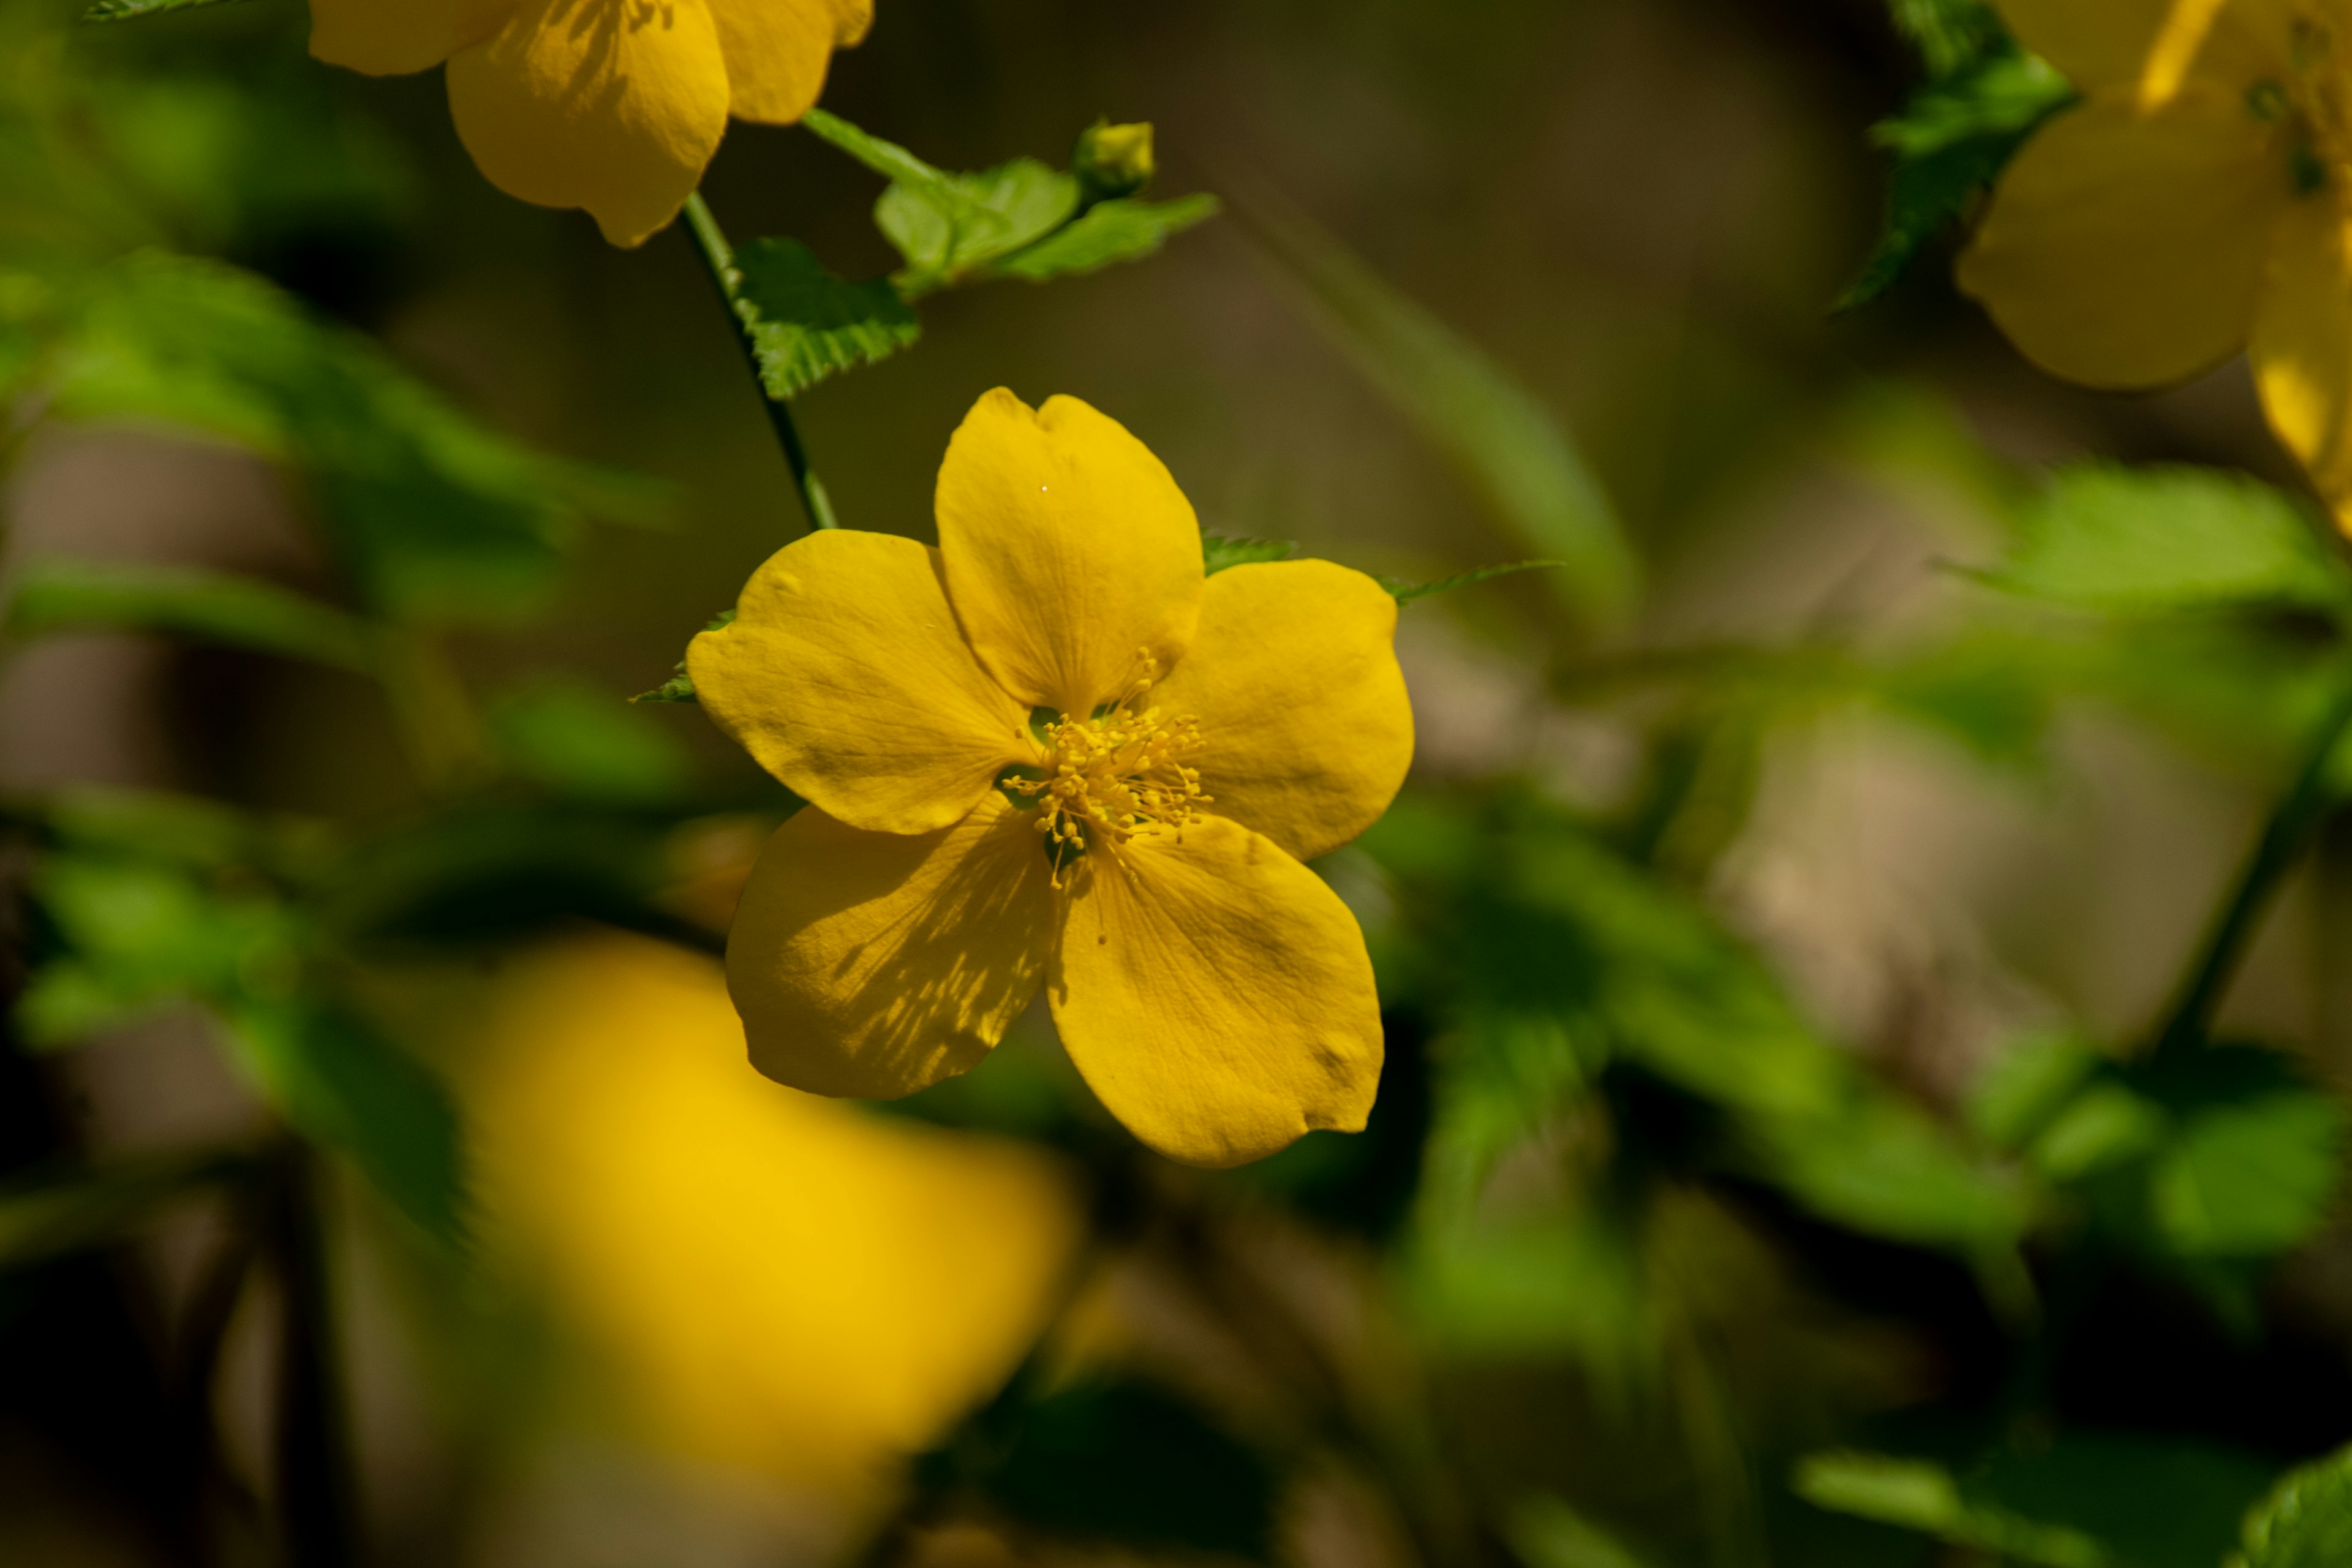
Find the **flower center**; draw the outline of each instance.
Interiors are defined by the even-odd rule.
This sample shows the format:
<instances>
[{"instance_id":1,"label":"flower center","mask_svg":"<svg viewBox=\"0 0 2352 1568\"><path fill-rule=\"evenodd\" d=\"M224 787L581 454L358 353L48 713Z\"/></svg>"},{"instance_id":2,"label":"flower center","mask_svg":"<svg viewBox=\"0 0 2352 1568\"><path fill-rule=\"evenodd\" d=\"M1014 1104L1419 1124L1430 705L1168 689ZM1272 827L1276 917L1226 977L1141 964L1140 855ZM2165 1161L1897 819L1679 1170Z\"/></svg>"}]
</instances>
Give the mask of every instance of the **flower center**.
<instances>
[{"instance_id":1,"label":"flower center","mask_svg":"<svg viewBox=\"0 0 2352 1568\"><path fill-rule=\"evenodd\" d=\"M1212 798L1202 792L1198 770L1188 763L1203 746L1196 717L1168 718L1147 701L1159 675L1156 662L1147 652L1139 655L1141 673L1118 701L1082 719L1065 714L1042 725L1038 733L1048 756L1044 778L1005 777L1002 788L1037 805L1037 825L1055 866L1055 886L1067 860L1090 848L1115 847L1138 836L1173 831L1178 837Z\"/></svg>"}]
</instances>

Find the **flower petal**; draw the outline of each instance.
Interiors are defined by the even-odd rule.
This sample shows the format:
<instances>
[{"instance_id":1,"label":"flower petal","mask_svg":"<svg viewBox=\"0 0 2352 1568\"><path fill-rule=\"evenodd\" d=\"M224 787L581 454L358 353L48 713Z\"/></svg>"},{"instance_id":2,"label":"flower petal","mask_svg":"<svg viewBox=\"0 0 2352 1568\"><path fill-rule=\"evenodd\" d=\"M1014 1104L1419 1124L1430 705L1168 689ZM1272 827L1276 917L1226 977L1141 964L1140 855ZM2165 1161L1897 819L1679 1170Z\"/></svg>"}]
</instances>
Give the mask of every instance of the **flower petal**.
<instances>
[{"instance_id":1,"label":"flower petal","mask_svg":"<svg viewBox=\"0 0 2352 1568\"><path fill-rule=\"evenodd\" d=\"M2063 114L2038 133L2007 168L1979 233L1958 264L1959 287L1979 300L2024 355L2056 375L2100 387L2145 387L2184 379L2232 355L2242 346L2252 321L2270 227L2293 200L2284 161L2242 103L2197 91L2157 113L2140 114L2115 98L2101 98Z\"/></svg>"},{"instance_id":2,"label":"flower petal","mask_svg":"<svg viewBox=\"0 0 2352 1568\"><path fill-rule=\"evenodd\" d=\"M320 61L373 75L407 74L440 64L460 50L490 36L516 8L520 0L311 0L310 54Z\"/></svg>"},{"instance_id":3,"label":"flower petal","mask_svg":"<svg viewBox=\"0 0 2352 1568\"><path fill-rule=\"evenodd\" d=\"M2265 290L2250 344L2250 357L2266 415L2280 439L2302 462L2316 489L2334 505L2340 521L2352 514L2352 237L2343 203L2334 197L2299 202L2278 228Z\"/></svg>"},{"instance_id":4,"label":"flower petal","mask_svg":"<svg viewBox=\"0 0 2352 1568\"><path fill-rule=\"evenodd\" d=\"M1381 816L1400 788L1413 754L1413 716L1393 648L1397 603L1374 579L1326 561L1246 563L1208 578L1194 647L1151 700L1167 714L1198 716L1204 745L1197 759L1213 812L1264 835L1303 861L1349 842Z\"/></svg>"},{"instance_id":5,"label":"flower petal","mask_svg":"<svg viewBox=\"0 0 2352 1568\"><path fill-rule=\"evenodd\" d=\"M774 124L795 122L818 100L834 48L852 47L863 39L872 22L872 0L708 0L719 30L732 91L732 112L740 119Z\"/></svg>"},{"instance_id":6,"label":"flower petal","mask_svg":"<svg viewBox=\"0 0 2352 1568\"><path fill-rule=\"evenodd\" d=\"M687 665L702 705L717 723L787 786L836 819L872 832L917 833L945 827L971 812L1010 763L1035 760L1025 709L990 681L961 637L941 585L938 552L904 538L854 531L823 531L778 551L746 584L733 623L694 638Z\"/></svg>"},{"instance_id":7,"label":"flower petal","mask_svg":"<svg viewBox=\"0 0 2352 1568\"><path fill-rule=\"evenodd\" d=\"M657 5L606 0L528 0L496 36L453 57L448 67L449 94L459 134L488 179L512 195L544 205L587 208L613 244L633 247L671 221L696 184L725 131L730 94L719 32L704 0L667 0Z\"/></svg>"},{"instance_id":8,"label":"flower petal","mask_svg":"<svg viewBox=\"0 0 2352 1568\"><path fill-rule=\"evenodd\" d=\"M1141 672L1139 650L1149 650L1163 671L1175 664L1192 640L1202 593L1202 552L1195 513L1162 464L1125 428L1075 397L1055 396L1034 412L1002 387L982 397L953 437L937 487L937 515L948 590L960 621L983 665L1013 697L1077 717L1120 695Z\"/></svg>"},{"instance_id":9,"label":"flower petal","mask_svg":"<svg viewBox=\"0 0 2352 1568\"><path fill-rule=\"evenodd\" d=\"M1051 868L1031 819L993 794L961 822L929 835L862 833L808 807L793 817L770 839L751 876L728 941L728 985L744 1022L752 1064L772 1079L813 1093L879 1099L898 1098L967 1070L982 1059L1035 994L1052 942Z\"/></svg>"},{"instance_id":10,"label":"flower petal","mask_svg":"<svg viewBox=\"0 0 2352 1568\"><path fill-rule=\"evenodd\" d=\"M2150 105L2165 102L2186 82L2200 81L2236 93L2288 68L2287 43L2292 18L2289 0L1995 0L1996 8L2017 41L2057 68L2068 79L2085 90L2117 88L2144 91Z\"/></svg>"},{"instance_id":11,"label":"flower petal","mask_svg":"<svg viewBox=\"0 0 2352 1568\"><path fill-rule=\"evenodd\" d=\"M1056 948L1047 992L1066 1050L1104 1105L1144 1143L1182 1163L1222 1169L1269 1155L1312 1129L1361 1130L1376 1092L1384 1047L1371 968L1357 921L1331 889L1267 838L1221 818L1204 818L1173 836L1137 837L1117 853L1083 858Z\"/></svg>"}]
</instances>

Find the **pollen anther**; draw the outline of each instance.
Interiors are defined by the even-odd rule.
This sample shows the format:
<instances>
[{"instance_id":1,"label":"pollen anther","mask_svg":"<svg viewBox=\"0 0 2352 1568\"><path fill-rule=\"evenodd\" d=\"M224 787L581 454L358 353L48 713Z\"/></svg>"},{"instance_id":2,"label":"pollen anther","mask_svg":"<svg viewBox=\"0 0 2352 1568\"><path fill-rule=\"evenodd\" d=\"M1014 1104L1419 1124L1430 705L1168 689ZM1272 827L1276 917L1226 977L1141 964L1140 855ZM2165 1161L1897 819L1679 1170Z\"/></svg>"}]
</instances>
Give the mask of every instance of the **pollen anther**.
<instances>
[{"instance_id":1,"label":"pollen anther","mask_svg":"<svg viewBox=\"0 0 2352 1568\"><path fill-rule=\"evenodd\" d=\"M1139 651L1139 674L1117 701L1087 717L1065 716L1042 727L1047 776L1040 779L1004 778L1003 787L1038 803L1037 825L1055 865L1055 886L1060 886L1061 870L1069 859L1089 848L1113 848L1137 837L1164 833L1181 834L1213 798L1202 792L1198 769L1191 763L1203 746L1197 716L1165 717L1160 708L1146 704L1159 676L1158 663L1148 651Z\"/></svg>"}]
</instances>

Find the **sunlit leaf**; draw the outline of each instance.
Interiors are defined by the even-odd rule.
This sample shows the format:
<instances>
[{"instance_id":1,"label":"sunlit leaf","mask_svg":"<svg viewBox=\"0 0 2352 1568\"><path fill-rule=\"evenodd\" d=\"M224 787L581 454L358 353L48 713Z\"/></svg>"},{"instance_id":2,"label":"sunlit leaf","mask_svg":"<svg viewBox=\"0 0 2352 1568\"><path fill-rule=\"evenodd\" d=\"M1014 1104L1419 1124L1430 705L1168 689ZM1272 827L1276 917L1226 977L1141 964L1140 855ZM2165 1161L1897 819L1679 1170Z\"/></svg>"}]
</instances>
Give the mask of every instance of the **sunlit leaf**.
<instances>
[{"instance_id":1,"label":"sunlit leaf","mask_svg":"<svg viewBox=\"0 0 2352 1568\"><path fill-rule=\"evenodd\" d=\"M1202 194L1164 202L1149 202L1129 197L1102 202L1042 239L997 260L990 268L991 275L1040 283L1059 277L1081 275L1157 253L1169 238L1216 215L1221 205L1213 195Z\"/></svg>"},{"instance_id":2,"label":"sunlit leaf","mask_svg":"<svg viewBox=\"0 0 2352 1568\"><path fill-rule=\"evenodd\" d=\"M1591 626L1622 625L1638 595L1640 572L1612 506L1559 420L1484 352L1394 288L1330 236L1266 197L1237 205L1235 211L1317 323L1467 481L1503 529L1526 547L1564 564L1555 580L1560 596Z\"/></svg>"},{"instance_id":3,"label":"sunlit leaf","mask_svg":"<svg viewBox=\"0 0 2352 1568\"><path fill-rule=\"evenodd\" d=\"M764 389L772 398L786 399L839 372L877 362L915 342L921 333L919 318L887 279L851 282L834 277L806 247L790 239L754 239L736 250L735 262L740 276L739 300L756 345Z\"/></svg>"},{"instance_id":4,"label":"sunlit leaf","mask_svg":"<svg viewBox=\"0 0 2352 1568\"><path fill-rule=\"evenodd\" d=\"M12 636L35 637L60 631L100 629L161 632L363 672L373 666L368 628L356 618L304 595L248 577L196 568L138 563L73 560L50 557L30 562L16 578L0 628Z\"/></svg>"},{"instance_id":5,"label":"sunlit leaf","mask_svg":"<svg viewBox=\"0 0 2352 1568\"><path fill-rule=\"evenodd\" d=\"M877 203L876 222L908 263L906 288L914 294L959 279L1047 235L1066 223L1076 211L1080 194L1074 177L1024 157L975 174L945 175L944 180L894 183Z\"/></svg>"},{"instance_id":6,"label":"sunlit leaf","mask_svg":"<svg viewBox=\"0 0 2352 1568\"><path fill-rule=\"evenodd\" d=\"M2229 1568L2337 1568L2352 1560L2352 1448L2346 1448L2290 1472L2245 1517L2241 1548L2229 1559Z\"/></svg>"}]
</instances>

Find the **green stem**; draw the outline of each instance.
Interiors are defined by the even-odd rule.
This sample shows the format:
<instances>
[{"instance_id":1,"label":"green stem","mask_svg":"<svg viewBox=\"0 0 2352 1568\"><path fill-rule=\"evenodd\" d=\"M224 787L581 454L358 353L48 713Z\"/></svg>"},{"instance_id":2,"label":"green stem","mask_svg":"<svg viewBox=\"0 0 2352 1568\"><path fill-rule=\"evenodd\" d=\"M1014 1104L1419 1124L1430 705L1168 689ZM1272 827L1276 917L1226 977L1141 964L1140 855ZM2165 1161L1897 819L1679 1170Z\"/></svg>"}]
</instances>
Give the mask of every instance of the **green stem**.
<instances>
[{"instance_id":1,"label":"green stem","mask_svg":"<svg viewBox=\"0 0 2352 1568\"><path fill-rule=\"evenodd\" d=\"M812 529L833 529L838 526L825 489L812 468L787 401L767 392L751 321L740 295L742 275L735 265L733 249L698 191L688 197L683 211L688 230L730 316L737 327L739 342L793 477Z\"/></svg>"},{"instance_id":2,"label":"green stem","mask_svg":"<svg viewBox=\"0 0 2352 1568\"><path fill-rule=\"evenodd\" d=\"M2271 816L2231 896L2214 923L2157 1038L2158 1054L2169 1054L2198 1046L2208 1038L2213 1017L2276 888L2298 859L2333 802L2328 766L2352 723L2352 675L2347 675L2315 731L2294 784Z\"/></svg>"}]
</instances>

